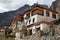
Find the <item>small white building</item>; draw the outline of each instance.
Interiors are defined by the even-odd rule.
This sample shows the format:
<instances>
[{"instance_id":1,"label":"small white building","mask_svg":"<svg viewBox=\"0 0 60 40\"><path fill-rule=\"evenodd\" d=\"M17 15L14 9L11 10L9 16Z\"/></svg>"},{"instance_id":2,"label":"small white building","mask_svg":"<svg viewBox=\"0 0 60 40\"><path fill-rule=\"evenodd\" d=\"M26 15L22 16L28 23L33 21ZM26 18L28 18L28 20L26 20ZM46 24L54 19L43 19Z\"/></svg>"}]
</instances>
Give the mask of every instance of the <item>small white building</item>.
<instances>
[{"instance_id":1,"label":"small white building","mask_svg":"<svg viewBox=\"0 0 60 40\"><path fill-rule=\"evenodd\" d=\"M59 19L58 14L58 12L52 10L42 7L39 6L39 5L35 5L37 6L31 7L27 10L24 12L24 20L25 24L27 27L28 31L31 31L29 32L33 34L37 31L35 30L39 30L39 28L42 32L44 30L45 32L45 29L48 30L50 25L49 25L46 23L40 23L43 21L50 23L55 20L58 20Z\"/></svg>"}]
</instances>

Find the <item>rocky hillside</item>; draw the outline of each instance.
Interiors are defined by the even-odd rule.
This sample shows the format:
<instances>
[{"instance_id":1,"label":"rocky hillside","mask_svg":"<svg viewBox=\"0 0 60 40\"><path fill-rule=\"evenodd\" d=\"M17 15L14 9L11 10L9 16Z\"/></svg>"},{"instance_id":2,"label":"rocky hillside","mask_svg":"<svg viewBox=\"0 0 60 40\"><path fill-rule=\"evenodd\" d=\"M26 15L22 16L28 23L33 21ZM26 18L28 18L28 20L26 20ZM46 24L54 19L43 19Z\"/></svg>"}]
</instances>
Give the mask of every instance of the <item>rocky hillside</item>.
<instances>
[{"instance_id":1,"label":"rocky hillside","mask_svg":"<svg viewBox=\"0 0 60 40\"><path fill-rule=\"evenodd\" d=\"M43 33L42 35L40 29L37 33L36 31L36 34L29 35L21 39L24 40L60 40L60 24L56 25L52 25L51 27L52 27L49 33L45 34Z\"/></svg>"},{"instance_id":2,"label":"rocky hillside","mask_svg":"<svg viewBox=\"0 0 60 40\"><path fill-rule=\"evenodd\" d=\"M52 4L50 8L50 9L55 10L59 12L60 10L60 0L55 0Z\"/></svg>"}]
</instances>

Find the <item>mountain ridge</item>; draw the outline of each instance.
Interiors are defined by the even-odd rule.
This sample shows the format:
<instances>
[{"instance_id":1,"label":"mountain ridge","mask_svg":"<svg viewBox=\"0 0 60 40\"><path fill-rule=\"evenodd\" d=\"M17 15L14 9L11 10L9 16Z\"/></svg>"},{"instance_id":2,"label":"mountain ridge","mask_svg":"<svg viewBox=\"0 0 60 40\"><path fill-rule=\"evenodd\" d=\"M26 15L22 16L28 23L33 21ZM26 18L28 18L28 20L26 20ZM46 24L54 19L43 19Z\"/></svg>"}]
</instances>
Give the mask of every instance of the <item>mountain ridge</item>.
<instances>
[{"instance_id":1,"label":"mountain ridge","mask_svg":"<svg viewBox=\"0 0 60 40\"><path fill-rule=\"evenodd\" d=\"M22 13L22 11L23 11L29 7L29 5L24 5L24 6L19 8L19 9L13 11L3 12L5 13L0 13L0 28L3 28L5 24L6 25L10 25L13 19L13 17L17 15L19 13L17 12Z\"/></svg>"}]
</instances>

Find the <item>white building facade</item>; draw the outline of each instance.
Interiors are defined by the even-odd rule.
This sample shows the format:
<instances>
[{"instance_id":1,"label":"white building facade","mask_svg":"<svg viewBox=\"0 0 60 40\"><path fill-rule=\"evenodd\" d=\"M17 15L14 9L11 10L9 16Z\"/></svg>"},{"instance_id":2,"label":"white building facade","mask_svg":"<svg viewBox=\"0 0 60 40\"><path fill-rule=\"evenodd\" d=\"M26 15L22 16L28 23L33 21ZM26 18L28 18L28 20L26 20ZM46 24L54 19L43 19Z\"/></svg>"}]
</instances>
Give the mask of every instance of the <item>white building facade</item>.
<instances>
[{"instance_id":1,"label":"white building facade","mask_svg":"<svg viewBox=\"0 0 60 40\"><path fill-rule=\"evenodd\" d=\"M27 29L32 30L32 34L36 34L35 33L38 27L39 28L40 28L41 31L45 31L49 30L50 26L50 24L47 24L49 23L55 20L58 20L59 19L58 14L59 13L52 10L51 10L44 8L36 7L28 10L27 9L27 13L26 11L24 15L24 20L25 24L27 27ZM44 21L43 23L41 22ZM47 23L45 22L49 22Z\"/></svg>"}]
</instances>

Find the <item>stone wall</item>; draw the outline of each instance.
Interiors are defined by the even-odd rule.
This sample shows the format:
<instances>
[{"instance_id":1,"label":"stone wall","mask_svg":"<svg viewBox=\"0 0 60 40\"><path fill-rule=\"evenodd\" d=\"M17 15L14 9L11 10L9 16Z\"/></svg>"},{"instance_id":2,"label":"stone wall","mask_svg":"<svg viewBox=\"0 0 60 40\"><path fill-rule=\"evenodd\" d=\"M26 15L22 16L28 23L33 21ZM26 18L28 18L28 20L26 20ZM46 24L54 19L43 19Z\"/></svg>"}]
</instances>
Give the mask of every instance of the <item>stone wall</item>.
<instances>
[{"instance_id":1,"label":"stone wall","mask_svg":"<svg viewBox=\"0 0 60 40\"><path fill-rule=\"evenodd\" d=\"M18 40L60 40L60 23L59 25L55 25L51 26L51 30L48 34L47 32L47 35L42 33L41 35L41 31L40 30L35 33L36 34L28 35ZM12 38L9 38L6 40L10 39ZM13 37L13 39L14 39L14 38Z\"/></svg>"},{"instance_id":2,"label":"stone wall","mask_svg":"<svg viewBox=\"0 0 60 40\"><path fill-rule=\"evenodd\" d=\"M42 35L41 37L41 33L39 29L38 33L37 31L36 34L25 36L27 37L22 38L22 40L60 40L60 24L58 25L53 25L51 28L50 34L49 32L48 35Z\"/></svg>"}]
</instances>

